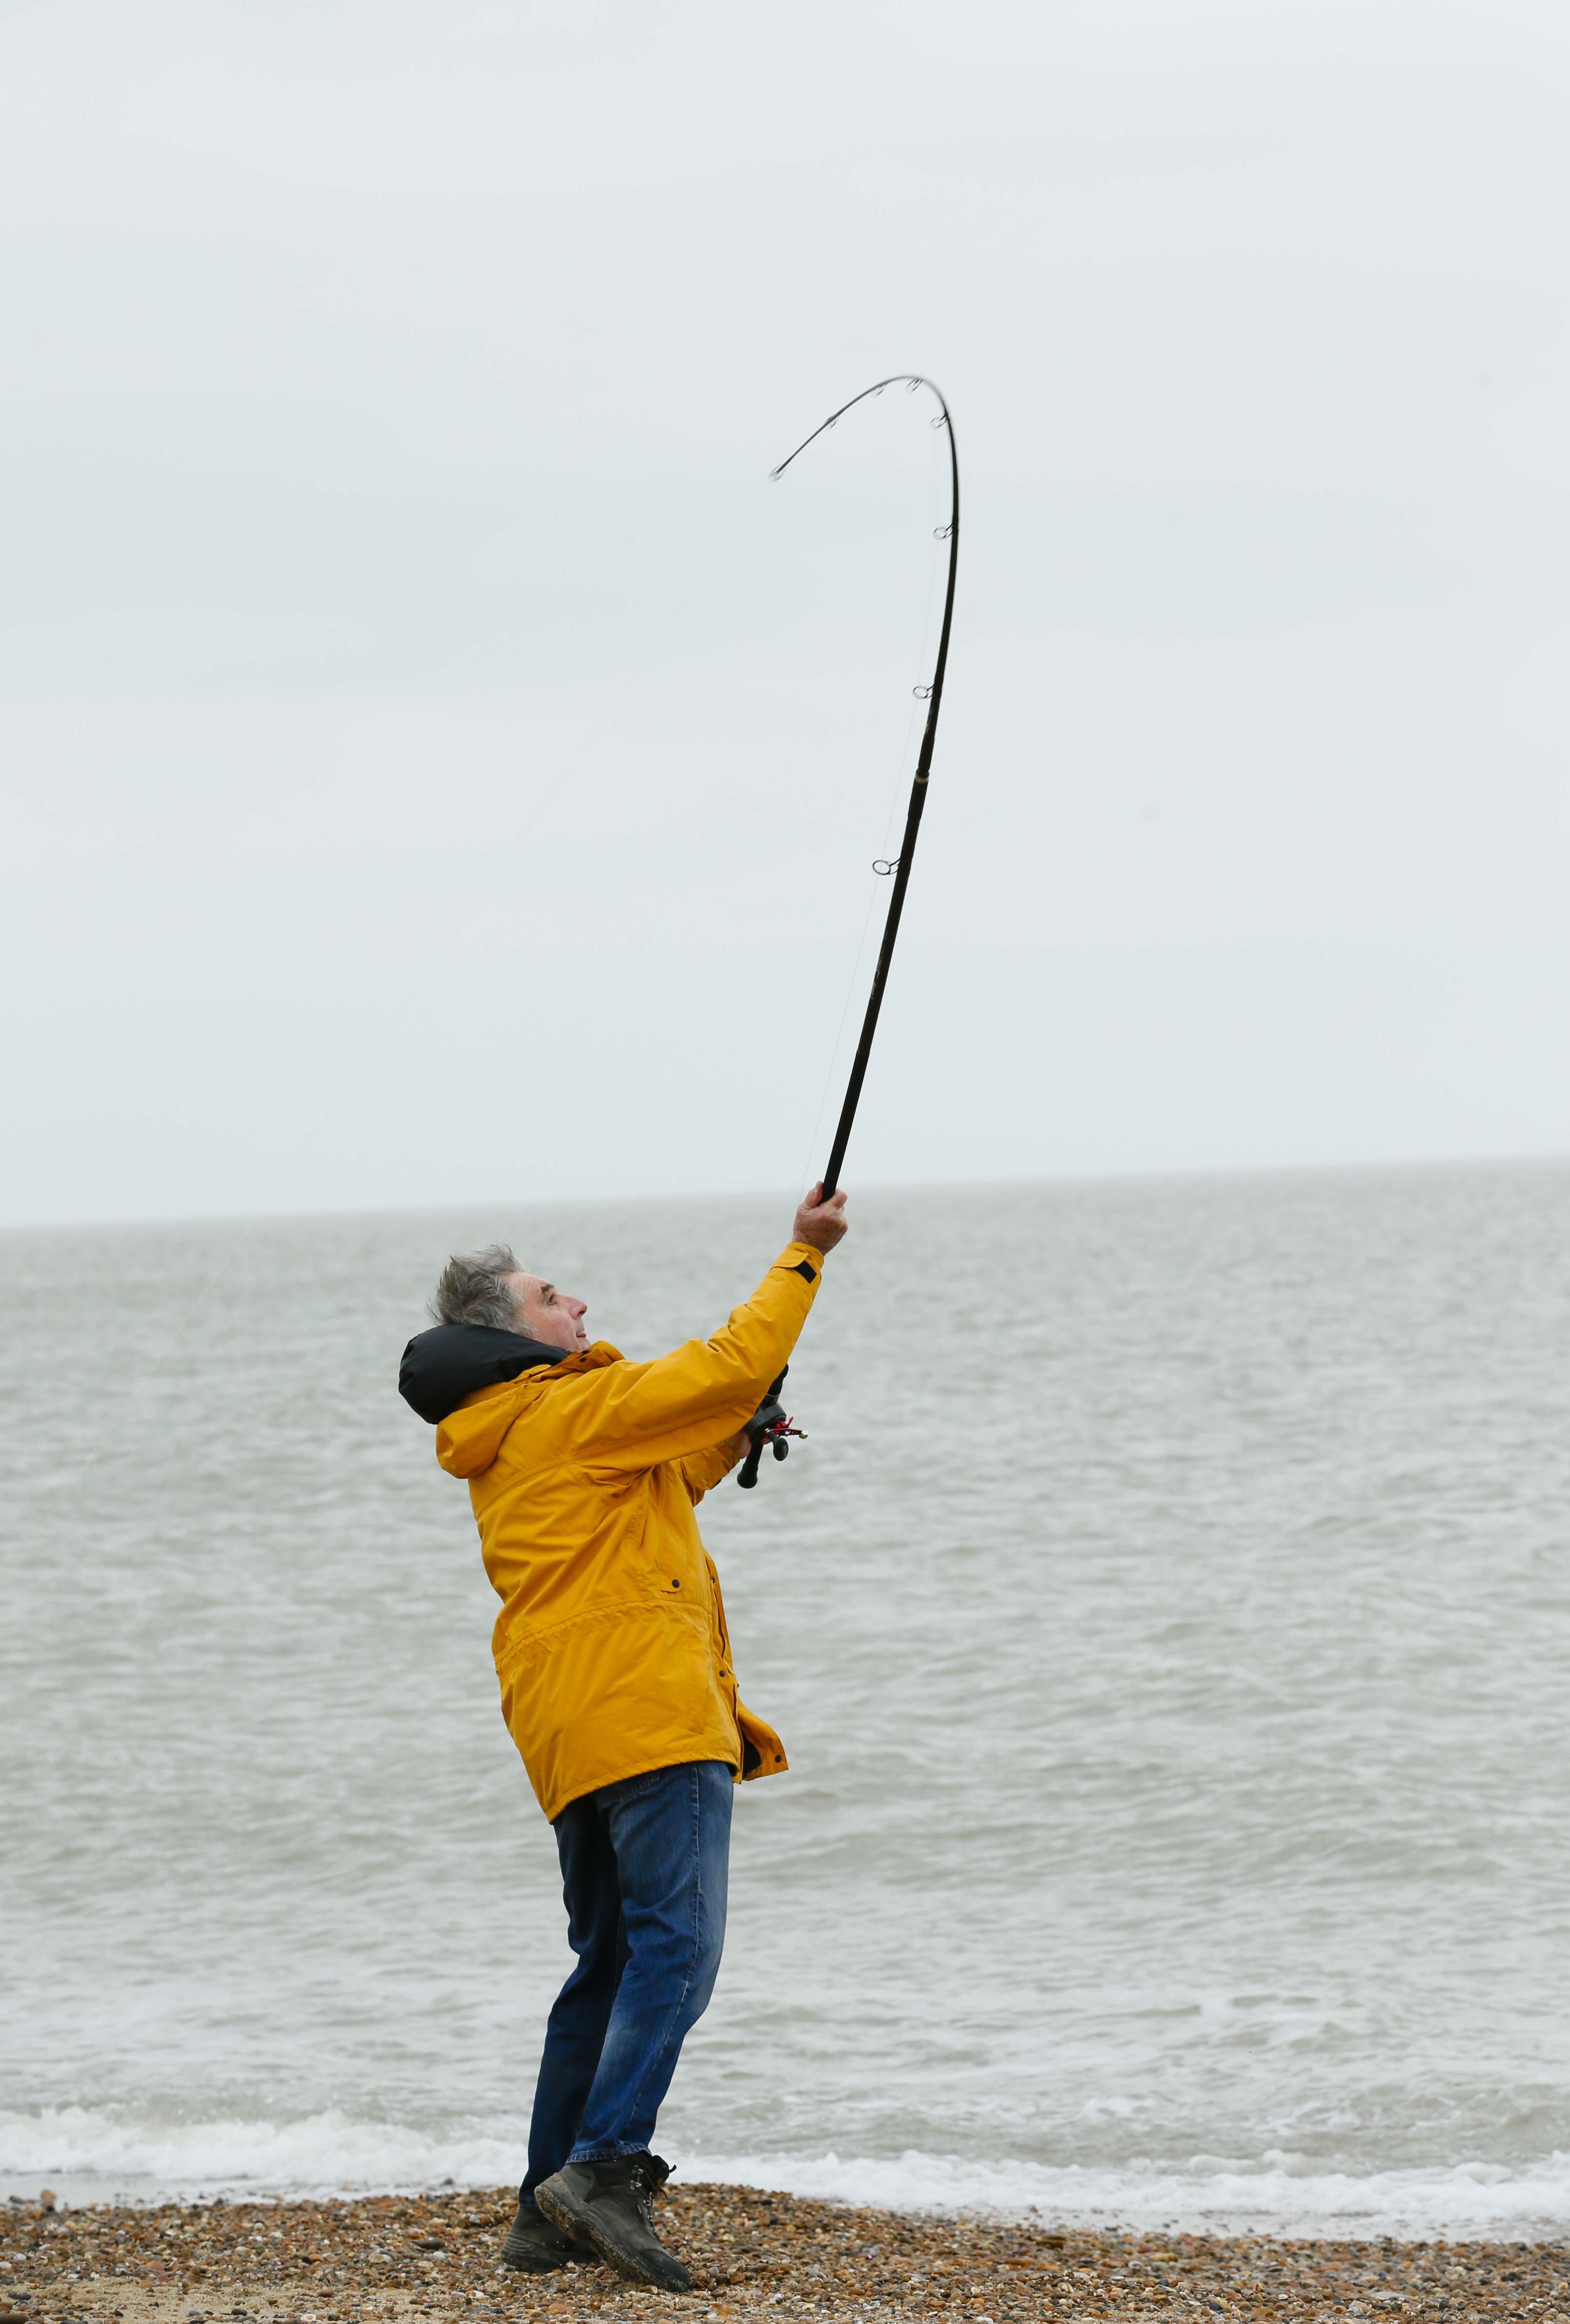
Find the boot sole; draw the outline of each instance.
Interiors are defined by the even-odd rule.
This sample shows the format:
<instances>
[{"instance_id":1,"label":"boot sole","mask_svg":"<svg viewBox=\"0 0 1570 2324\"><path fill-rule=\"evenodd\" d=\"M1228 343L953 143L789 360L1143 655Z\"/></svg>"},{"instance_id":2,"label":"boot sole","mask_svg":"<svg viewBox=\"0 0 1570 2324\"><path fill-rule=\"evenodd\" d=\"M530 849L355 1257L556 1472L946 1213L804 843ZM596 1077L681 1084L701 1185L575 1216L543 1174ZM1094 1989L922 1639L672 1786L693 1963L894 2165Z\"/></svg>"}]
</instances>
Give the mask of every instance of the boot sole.
<instances>
[{"instance_id":1,"label":"boot sole","mask_svg":"<svg viewBox=\"0 0 1570 2324\"><path fill-rule=\"evenodd\" d=\"M588 2243L603 2262L625 2279L666 2291L686 2292L692 2289L690 2273L674 2255L666 2255L671 2274L667 2277L650 2270L639 2258L624 2251L600 2230L599 2224L586 2206L581 2211L559 2197L547 2182L535 2190L535 2200L542 2213L564 2233Z\"/></svg>"}]
</instances>

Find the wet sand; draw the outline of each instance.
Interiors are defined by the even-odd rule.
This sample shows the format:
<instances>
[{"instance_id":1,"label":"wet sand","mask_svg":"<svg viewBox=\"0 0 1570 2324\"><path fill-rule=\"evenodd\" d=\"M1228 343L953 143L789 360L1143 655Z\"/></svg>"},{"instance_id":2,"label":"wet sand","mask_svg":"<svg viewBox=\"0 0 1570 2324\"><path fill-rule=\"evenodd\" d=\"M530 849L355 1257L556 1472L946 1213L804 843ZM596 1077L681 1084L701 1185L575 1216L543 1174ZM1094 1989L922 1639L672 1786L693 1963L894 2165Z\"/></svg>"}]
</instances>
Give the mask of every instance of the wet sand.
<instances>
[{"instance_id":1,"label":"wet sand","mask_svg":"<svg viewBox=\"0 0 1570 2324\"><path fill-rule=\"evenodd\" d=\"M1134 2236L843 2209L734 2187L672 2184L656 2214L662 2237L693 2267L695 2292L683 2298L638 2290L594 2264L535 2279L500 2269L495 2255L513 2208L512 2190L330 2201L50 2210L34 2203L0 2208L0 2319L24 2324L347 2324L353 2319L544 2317L569 2319L675 2313L726 2319L941 2318L981 2324L1031 2318L1495 2319L1570 2324L1570 2245L1287 2241L1262 2237Z\"/></svg>"}]
</instances>

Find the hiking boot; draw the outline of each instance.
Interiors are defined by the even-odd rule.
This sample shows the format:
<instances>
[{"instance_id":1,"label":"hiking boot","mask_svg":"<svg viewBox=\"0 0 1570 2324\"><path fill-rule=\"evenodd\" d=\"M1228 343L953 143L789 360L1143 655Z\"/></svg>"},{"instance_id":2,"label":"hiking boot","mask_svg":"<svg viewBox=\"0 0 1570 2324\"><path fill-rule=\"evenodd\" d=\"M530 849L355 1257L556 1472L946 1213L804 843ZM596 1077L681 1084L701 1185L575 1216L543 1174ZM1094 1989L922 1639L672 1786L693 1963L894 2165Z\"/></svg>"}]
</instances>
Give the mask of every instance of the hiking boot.
<instances>
[{"instance_id":1,"label":"hiking boot","mask_svg":"<svg viewBox=\"0 0 1570 2324\"><path fill-rule=\"evenodd\" d=\"M578 2246L534 2207L520 2204L502 2244L500 2255L503 2264L522 2273L541 2273L560 2269L572 2260L592 2264L593 2254Z\"/></svg>"},{"instance_id":2,"label":"hiking boot","mask_svg":"<svg viewBox=\"0 0 1570 2324\"><path fill-rule=\"evenodd\" d=\"M623 2277L666 2290L684 2292L692 2288L688 2270L658 2242L652 2222L653 2197L669 2175L669 2166L647 2152L629 2157L593 2162L571 2162L534 2190L541 2210L566 2235L587 2244Z\"/></svg>"}]
</instances>

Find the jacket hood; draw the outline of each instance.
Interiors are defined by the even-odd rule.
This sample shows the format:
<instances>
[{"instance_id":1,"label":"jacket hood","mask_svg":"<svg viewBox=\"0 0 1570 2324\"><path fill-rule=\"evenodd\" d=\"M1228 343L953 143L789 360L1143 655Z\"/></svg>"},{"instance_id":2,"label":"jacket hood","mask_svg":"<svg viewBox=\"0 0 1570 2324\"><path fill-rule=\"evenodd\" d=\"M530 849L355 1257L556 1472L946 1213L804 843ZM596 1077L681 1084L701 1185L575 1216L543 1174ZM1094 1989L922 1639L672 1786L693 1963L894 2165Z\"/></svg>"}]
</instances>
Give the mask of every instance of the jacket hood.
<instances>
[{"instance_id":1,"label":"jacket hood","mask_svg":"<svg viewBox=\"0 0 1570 2324\"><path fill-rule=\"evenodd\" d=\"M439 1324L410 1339L403 1352L399 1379L399 1393L421 1418L435 1426L445 1418L477 1389L511 1380L528 1369L560 1362L567 1352L520 1334L477 1324Z\"/></svg>"}]
</instances>

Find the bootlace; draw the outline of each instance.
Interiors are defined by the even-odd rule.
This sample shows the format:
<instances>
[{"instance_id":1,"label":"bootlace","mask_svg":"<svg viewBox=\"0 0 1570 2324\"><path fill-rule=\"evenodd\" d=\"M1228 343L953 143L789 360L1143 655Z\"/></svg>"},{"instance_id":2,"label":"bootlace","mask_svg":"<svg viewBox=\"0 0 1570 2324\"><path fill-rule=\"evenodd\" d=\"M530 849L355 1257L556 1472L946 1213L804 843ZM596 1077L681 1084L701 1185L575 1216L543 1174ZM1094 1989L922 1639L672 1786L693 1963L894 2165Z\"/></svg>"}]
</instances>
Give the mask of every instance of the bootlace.
<instances>
[{"instance_id":1,"label":"bootlace","mask_svg":"<svg viewBox=\"0 0 1570 2324\"><path fill-rule=\"evenodd\" d=\"M653 2211L654 2198L671 2175L672 2167L657 2155L647 2152L630 2159L629 2177L637 2206L647 2227L654 2234Z\"/></svg>"}]
</instances>

